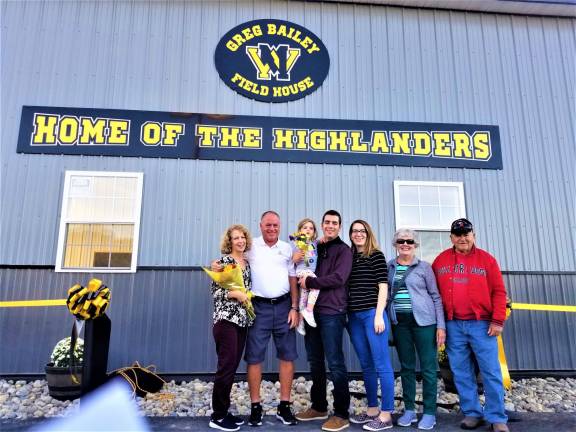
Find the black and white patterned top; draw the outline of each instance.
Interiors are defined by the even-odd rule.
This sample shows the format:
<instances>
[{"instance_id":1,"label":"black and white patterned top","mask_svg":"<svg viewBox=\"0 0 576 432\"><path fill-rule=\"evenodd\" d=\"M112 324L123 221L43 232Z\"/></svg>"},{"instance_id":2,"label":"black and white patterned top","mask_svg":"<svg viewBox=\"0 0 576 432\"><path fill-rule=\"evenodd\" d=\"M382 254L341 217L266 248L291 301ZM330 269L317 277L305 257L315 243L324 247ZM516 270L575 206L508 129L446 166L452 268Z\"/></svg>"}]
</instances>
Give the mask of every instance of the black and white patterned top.
<instances>
[{"instance_id":1,"label":"black and white patterned top","mask_svg":"<svg viewBox=\"0 0 576 432\"><path fill-rule=\"evenodd\" d=\"M253 320L248 317L246 310L243 305L236 300L227 298L228 290L224 289L214 282L212 282L212 293L214 302L213 323L222 320L226 320L236 324L241 327L247 327L253 325ZM244 286L251 291L251 271L248 263L246 260L246 267L242 270ZM232 256L225 255L220 258L219 263L226 264L238 264Z\"/></svg>"}]
</instances>

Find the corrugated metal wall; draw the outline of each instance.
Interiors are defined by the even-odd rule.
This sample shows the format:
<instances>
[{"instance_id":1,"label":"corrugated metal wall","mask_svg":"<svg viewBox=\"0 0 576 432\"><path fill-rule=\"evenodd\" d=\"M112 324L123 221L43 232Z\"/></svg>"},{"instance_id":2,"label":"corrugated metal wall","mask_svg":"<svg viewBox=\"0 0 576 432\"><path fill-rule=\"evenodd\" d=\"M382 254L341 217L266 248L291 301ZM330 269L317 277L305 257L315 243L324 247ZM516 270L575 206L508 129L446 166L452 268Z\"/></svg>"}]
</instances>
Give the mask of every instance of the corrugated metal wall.
<instances>
[{"instance_id":1,"label":"corrugated metal wall","mask_svg":"<svg viewBox=\"0 0 576 432\"><path fill-rule=\"evenodd\" d=\"M176 267L206 265L218 252L219 235L228 224L242 221L256 233L261 212L272 207L282 214L284 239L304 215L318 220L327 208L342 210L345 227L358 216L372 223L388 257L392 251L388 245L394 228L393 180L464 181L467 214L478 228L478 244L495 254L504 270L520 272L569 272L563 275L507 275L507 283L515 302L576 304L575 128L576 20L568 18L534 17L316 2L217 0L211 1L145 1L101 2L37 1L1 2L1 48L0 177L1 191L0 266L54 265L65 170L139 171L144 173L144 192L138 266ZM21 105L39 105L320 118L494 124L500 127L504 167L503 171L397 167L353 166L33 155L16 154ZM113 288L111 369L135 361L157 364L162 372L211 372L216 364L210 332L211 308L204 275L196 271L140 271L131 275L98 275ZM265 104L240 97L221 82L213 64L213 52L221 35L244 21L269 17L297 22L319 35L330 52L331 70L321 89L299 101L282 104ZM576 314L515 311L505 335L512 369L576 369L574 330ZM72 319L63 307L2 309L0 315L0 373L39 373L55 341L66 335ZM0 300L63 298L67 286L88 280L87 274L56 274L49 270L2 268L0 272ZM359 370L355 358L346 344L351 370ZM264 369L275 370L272 350ZM308 370L303 359L298 360L297 370Z\"/></svg>"},{"instance_id":2,"label":"corrugated metal wall","mask_svg":"<svg viewBox=\"0 0 576 432\"><path fill-rule=\"evenodd\" d=\"M215 349L211 334L212 310L208 277L201 271L140 271L135 274L96 274L112 289L112 301L108 313L112 321L112 331L109 364L109 370L130 364L136 359L143 364L156 364L162 373L213 373L216 365ZM515 370L576 370L576 352L571 347L576 346L576 313L532 312L519 310L514 312L506 325L504 338L510 369ZM70 333L73 320L66 307L3 308L0 318L2 349L0 359L0 374L15 373L41 373L55 343ZM63 298L69 286L86 279L86 275L54 273L48 270L13 270L1 269L0 274L0 302L22 295L30 299ZM516 302L567 304L576 304L576 280L575 276L507 275L505 281L512 297ZM345 354L351 371L360 372L359 364L346 335L345 340ZM303 337L297 336L300 357L296 363L296 371L308 372ZM265 371L277 371L275 352L271 344L263 367ZM243 361L238 371L246 370ZM552 288L543 291L542 286Z\"/></svg>"},{"instance_id":3,"label":"corrugated metal wall","mask_svg":"<svg viewBox=\"0 0 576 432\"><path fill-rule=\"evenodd\" d=\"M478 226L479 243L497 256L504 269L519 271L575 271L576 238L574 162L575 158L575 69L576 35L574 19L455 12L361 5L240 0L231 1L181 1L79 2L36 1L2 2L2 99L1 103L2 215L0 264L54 265L61 196L65 169L144 171L144 191L139 266L188 266L207 263L217 252L219 234L230 222L242 221L256 231L260 212L272 207L282 214L284 237L304 215L318 219L329 206L342 210L345 225L360 215L375 226L382 243L387 244L394 227L392 188L393 179L464 181L468 214ZM500 125L504 171L451 169L285 164L93 157L25 155L15 153L20 111L23 104L40 105L352 119L494 124ZM213 64L213 51L220 37L233 26L248 20L268 17L287 19L305 26L321 37L331 55L331 67L327 80L317 92L299 101L282 104L262 104L237 95L221 82ZM222 191L234 191L234 205L230 204L230 195Z\"/></svg>"}]
</instances>

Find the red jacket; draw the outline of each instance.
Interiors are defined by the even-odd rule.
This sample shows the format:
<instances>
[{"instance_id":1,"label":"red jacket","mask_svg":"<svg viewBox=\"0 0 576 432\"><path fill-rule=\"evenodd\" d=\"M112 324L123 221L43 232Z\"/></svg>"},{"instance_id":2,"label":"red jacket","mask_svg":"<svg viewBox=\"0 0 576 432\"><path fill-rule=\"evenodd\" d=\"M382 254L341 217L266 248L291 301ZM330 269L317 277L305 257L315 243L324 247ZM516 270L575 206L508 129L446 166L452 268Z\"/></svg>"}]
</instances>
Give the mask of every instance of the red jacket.
<instances>
[{"instance_id":1,"label":"red jacket","mask_svg":"<svg viewBox=\"0 0 576 432\"><path fill-rule=\"evenodd\" d=\"M476 320L488 320L503 327L506 316L506 292L499 266L495 258L485 251L474 246L468 255L457 254L453 248L443 251L434 261L432 266L435 273L447 320L452 320L456 316L472 311ZM468 301L470 304L461 304L462 301Z\"/></svg>"}]
</instances>

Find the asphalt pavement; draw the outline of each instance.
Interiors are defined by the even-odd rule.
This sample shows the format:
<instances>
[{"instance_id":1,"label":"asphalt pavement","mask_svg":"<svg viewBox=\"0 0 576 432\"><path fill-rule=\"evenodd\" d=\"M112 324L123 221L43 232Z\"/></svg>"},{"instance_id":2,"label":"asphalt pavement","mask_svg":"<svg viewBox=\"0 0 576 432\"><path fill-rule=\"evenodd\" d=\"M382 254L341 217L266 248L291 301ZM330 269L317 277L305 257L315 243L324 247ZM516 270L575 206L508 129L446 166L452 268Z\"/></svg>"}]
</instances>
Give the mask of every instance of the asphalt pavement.
<instances>
[{"instance_id":1,"label":"asphalt pavement","mask_svg":"<svg viewBox=\"0 0 576 432\"><path fill-rule=\"evenodd\" d=\"M509 426L511 432L576 432L576 413L511 413L511 419ZM208 426L209 419L205 417L147 417L146 419L151 431L196 431L200 432L215 431ZM262 426L254 428L245 425L240 428L242 432L265 432L276 431L283 432L320 431L322 421L301 422L294 426L287 426L282 424L272 416L265 416ZM453 414L438 414L436 431L443 432L450 432L461 431L459 426L462 416ZM0 431L23 431L41 423L44 419L29 419L25 420L0 420ZM411 427L402 427L396 426L389 431L407 432L418 430L415 425ZM352 424L346 431L361 431L363 426ZM489 426L485 425L478 428L477 431L485 432L489 430ZM92 428L88 425L85 431L103 430L96 427Z\"/></svg>"}]
</instances>

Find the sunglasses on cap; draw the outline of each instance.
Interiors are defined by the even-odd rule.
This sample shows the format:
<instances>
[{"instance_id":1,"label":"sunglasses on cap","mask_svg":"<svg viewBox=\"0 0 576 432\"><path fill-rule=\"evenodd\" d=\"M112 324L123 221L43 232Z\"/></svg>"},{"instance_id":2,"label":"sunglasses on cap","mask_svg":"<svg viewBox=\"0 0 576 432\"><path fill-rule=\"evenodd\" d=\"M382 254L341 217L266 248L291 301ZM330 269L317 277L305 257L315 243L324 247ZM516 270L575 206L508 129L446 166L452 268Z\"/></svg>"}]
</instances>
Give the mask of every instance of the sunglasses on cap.
<instances>
[{"instance_id":1,"label":"sunglasses on cap","mask_svg":"<svg viewBox=\"0 0 576 432\"><path fill-rule=\"evenodd\" d=\"M413 245L415 244L415 240L411 239L397 239L396 242L396 244L400 245L403 244Z\"/></svg>"}]
</instances>

